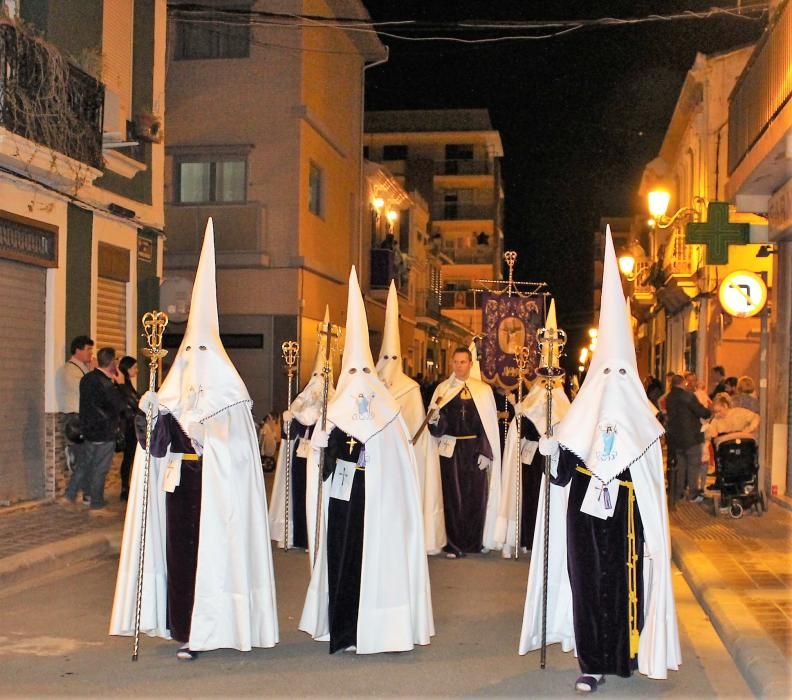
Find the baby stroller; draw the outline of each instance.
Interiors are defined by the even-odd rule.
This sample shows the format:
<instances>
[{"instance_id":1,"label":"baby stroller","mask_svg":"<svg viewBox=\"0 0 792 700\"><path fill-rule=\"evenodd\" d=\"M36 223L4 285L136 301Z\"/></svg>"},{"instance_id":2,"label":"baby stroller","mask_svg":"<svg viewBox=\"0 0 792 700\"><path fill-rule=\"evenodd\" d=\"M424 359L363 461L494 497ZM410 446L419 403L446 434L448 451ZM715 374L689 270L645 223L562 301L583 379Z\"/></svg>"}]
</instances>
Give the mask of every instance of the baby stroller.
<instances>
[{"instance_id":1,"label":"baby stroller","mask_svg":"<svg viewBox=\"0 0 792 700\"><path fill-rule=\"evenodd\" d=\"M715 449L716 481L713 488L719 493L713 494L713 510L717 517L721 508L728 509L729 515L736 519L741 518L745 510L752 509L759 515L767 510L765 495L759 488L758 477L758 447L756 441L750 438L735 438L721 442Z\"/></svg>"}]
</instances>

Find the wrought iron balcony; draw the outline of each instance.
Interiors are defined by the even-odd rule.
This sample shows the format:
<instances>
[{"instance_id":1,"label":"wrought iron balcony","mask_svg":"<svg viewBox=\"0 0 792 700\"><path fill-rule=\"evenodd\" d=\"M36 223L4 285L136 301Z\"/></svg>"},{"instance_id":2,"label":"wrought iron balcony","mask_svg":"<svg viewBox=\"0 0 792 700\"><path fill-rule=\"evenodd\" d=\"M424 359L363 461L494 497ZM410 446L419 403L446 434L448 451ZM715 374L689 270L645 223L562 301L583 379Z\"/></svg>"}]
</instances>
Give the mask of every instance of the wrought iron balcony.
<instances>
[{"instance_id":1,"label":"wrought iron balcony","mask_svg":"<svg viewBox=\"0 0 792 700\"><path fill-rule=\"evenodd\" d=\"M792 93L792 81L790 77L790 61L792 57L792 1L781 4L768 29L759 41L748 63L731 94L729 108L729 134L728 171L731 175L787 101Z\"/></svg>"},{"instance_id":2,"label":"wrought iron balcony","mask_svg":"<svg viewBox=\"0 0 792 700\"><path fill-rule=\"evenodd\" d=\"M417 317L431 318L437 320L441 319L440 302L440 292L430 289L424 289L416 292L416 299L415 308Z\"/></svg>"},{"instance_id":3,"label":"wrought iron balcony","mask_svg":"<svg viewBox=\"0 0 792 700\"><path fill-rule=\"evenodd\" d=\"M24 138L99 169L102 164L102 119L104 92L102 84L94 78L68 62L56 48L42 40L25 34L12 24L2 23L0 27L0 126Z\"/></svg>"},{"instance_id":4,"label":"wrought iron balcony","mask_svg":"<svg viewBox=\"0 0 792 700\"><path fill-rule=\"evenodd\" d=\"M441 220L494 220L495 214L495 208L491 205L444 202L434 203L432 210L432 219L436 221Z\"/></svg>"},{"instance_id":5,"label":"wrought iron balcony","mask_svg":"<svg viewBox=\"0 0 792 700\"><path fill-rule=\"evenodd\" d=\"M435 162L435 175L491 175L494 171L494 163L488 160L458 159L453 159Z\"/></svg>"}]
</instances>

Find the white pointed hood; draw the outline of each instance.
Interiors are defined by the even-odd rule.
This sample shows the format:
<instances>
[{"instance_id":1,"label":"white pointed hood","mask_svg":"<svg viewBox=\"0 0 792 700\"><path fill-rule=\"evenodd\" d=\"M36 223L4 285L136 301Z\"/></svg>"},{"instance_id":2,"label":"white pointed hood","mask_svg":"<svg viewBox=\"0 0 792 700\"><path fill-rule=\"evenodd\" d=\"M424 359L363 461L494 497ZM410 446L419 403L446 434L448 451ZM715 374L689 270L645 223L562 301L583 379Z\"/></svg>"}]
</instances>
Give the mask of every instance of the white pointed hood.
<instances>
[{"instance_id":1,"label":"white pointed hood","mask_svg":"<svg viewBox=\"0 0 792 700\"><path fill-rule=\"evenodd\" d=\"M638 373L632 331L628 324L627 313L610 227L606 231L606 240L600 315L598 329L597 344L588 373L567 414L554 433L561 445L575 453L600 480L607 483L633 464L663 433L663 429L651 411Z\"/></svg>"},{"instance_id":2,"label":"white pointed hood","mask_svg":"<svg viewBox=\"0 0 792 700\"><path fill-rule=\"evenodd\" d=\"M302 391L295 397L291 405L290 409L296 419L303 425L308 426L316 424L320 418L323 398L323 386L324 380L323 371L327 340L327 336L318 333L317 349L312 374ZM328 401L334 396L332 365L332 361L328 387ZM329 306L325 307L324 326L326 327L330 324Z\"/></svg>"},{"instance_id":3,"label":"white pointed hood","mask_svg":"<svg viewBox=\"0 0 792 700\"><path fill-rule=\"evenodd\" d=\"M533 384L521 405L521 413L527 417L535 426L541 435L546 434L547 414L545 380L538 378ZM554 426L561 421L568 411L570 404L569 400L563 389L563 376L557 378L553 378L551 422ZM554 299L551 300L544 327L548 329L557 329L555 305Z\"/></svg>"},{"instance_id":4,"label":"white pointed hood","mask_svg":"<svg viewBox=\"0 0 792 700\"><path fill-rule=\"evenodd\" d=\"M328 405L328 419L335 425L364 443L394 419L399 412L399 405L375 372L375 368L369 344L369 335L364 303L358 282L355 267L351 268L349 280L346 331L341 371L333 400Z\"/></svg>"},{"instance_id":5,"label":"white pointed hood","mask_svg":"<svg viewBox=\"0 0 792 700\"><path fill-rule=\"evenodd\" d=\"M475 379L482 380L480 364L476 343L474 338L469 345L469 350L471 354L472 361L471 365L470 376Z\"/></svg>"},{"instance_id":6,"label":"white pointed hood","mask_svg":"<svg viewBox=\"0 0 792 700\"><path fill-rule=\"evenodd\" d=\"M169 371L159 391L159 403L171 412L186 430L190 422L200 422L237 403L251 401L245 386L222 345L219 330L215 274L215 251L213 225L211 217L207 224L200 258L194 283L186 332Z\"/></svg>"},{"instance_id":7,"label":"white pointed hood","mask_svg":"<svg viewBox=\"0 0 792 700\"><path fill-rule=\"evenodd\" d=\"M415 386L415 382L403 372L402 357L399 324L399 304L395 283L391 280L387 301L383 340L376 368L379 377L392 394L397 399Z\"/></svg>"}]
</instances>

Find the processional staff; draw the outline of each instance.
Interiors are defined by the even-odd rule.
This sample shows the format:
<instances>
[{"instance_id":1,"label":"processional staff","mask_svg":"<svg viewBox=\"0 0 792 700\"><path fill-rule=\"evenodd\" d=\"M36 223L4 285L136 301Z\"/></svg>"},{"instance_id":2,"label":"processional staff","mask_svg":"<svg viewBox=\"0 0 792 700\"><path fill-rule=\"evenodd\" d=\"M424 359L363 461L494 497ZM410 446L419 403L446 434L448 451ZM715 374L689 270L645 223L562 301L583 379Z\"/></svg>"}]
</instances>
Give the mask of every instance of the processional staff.
<instances>
[{"instance_id":1,"label":"processional staff","mask_svg":"<svg viewBox=\"0 0 792 700\"><path fill-rule=\"evenodd\" d=\"M148 405L146 417L145 458L144 464L141 527L139 549L136 603L134 629L134 639L132 661L138 661L140 623L142 603L144 563L146 538L150 464L151 454L151 438L154 420L153 405ZM168 317L165 312L154 310L143 315L142 322L147 345L143 352L149 359L149 392L156 392L157 372L160 360L167 354L167 350L162 347L162 337L168 322Z\"/></svg>"},{"instance_id":2,"label":"processional staff","mask_svg":"<svg viewBox=\"0 0 792 700\"><path fill-rule=\"evenodd\" d=\"M327 423L327 412L331 366L332 340L340 337L341 333L339 327L330 323L320 322L318 329L319 337L325 336L325 348L323 370L323 389L321 419L321 431L326 433ZM320 542L323 498L322 494L325 457L326 448L322 446L318 466L318 479L315 528L313 562L316 563Z\"/></svg>"},{"instance_id":3,"label":"processional staff","mask_svg":"<svg viewBox=\"0 0 792 700\"><path fill-rule=\"evenodd\" d=\"M564 370L560 367L559 361L566 342L566 335L563 330L554 328L543 328L538 331L537 338L540 350L541 362L537 372L542 378L545 384L546 408L546 416L545 437L552 438L552 392L555 381L564 374ZM544 459L544 528L542 610L541 645L540 666L543 670L546 666L546 641L547 619L548 585L550 497L550 487L552 456L546 455Z\"/></svg>"},{"instance_id":4,"label":"processional staff","mask_svg":"<svg viewBox=\"0 0 792 700\"><path fill-rule=\"evenodd\" d=\"M286 446L285 501L284 540L283 550L288 551L289 543L290 502L292 450L291 439L291 418L285 425L286 437ZM282 344L282 353L287 369L287 407L291 412L292 396L292 381L299 354L299 343L295 341L287 341Z\"/></svg>"},{"instance_id":5,"label":"processional staff","mask_svg":"<svg viewBox=\"0 0 792 700\"><path fill-rule=\"evenodd\" d=\"M521 445L522 438L521 427L522 421L518 411L523 399L523 385L525 372L530 363L530 349L524 345L514 350L515 360L518 370L517 402L515 408L515 414L517 445L516 494L516 517L514 559L519 559L520 543L521 518L522 484Z\"/></svg>"}]
</instances>

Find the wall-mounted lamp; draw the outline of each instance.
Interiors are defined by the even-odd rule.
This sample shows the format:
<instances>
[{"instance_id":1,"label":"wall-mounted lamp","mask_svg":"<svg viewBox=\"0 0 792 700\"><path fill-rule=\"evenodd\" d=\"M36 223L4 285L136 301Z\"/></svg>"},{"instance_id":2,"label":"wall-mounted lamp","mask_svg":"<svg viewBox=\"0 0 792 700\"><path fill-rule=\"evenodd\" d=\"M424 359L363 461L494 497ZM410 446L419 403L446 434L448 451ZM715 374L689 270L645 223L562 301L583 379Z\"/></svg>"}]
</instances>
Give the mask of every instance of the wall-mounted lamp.
<instances>
[{"instance_id":1,"label":"wall-mounted lamp","mask_svg":"<svg viewBox=\"0 0 792 700\"><path fill-rule=\"evenodd\" d=\"M683 207L678 210L671 217L667 216L667 211L671 198L670 193L664 190L653 190L648 195L648 205L651 216L650 225L660 229L664 229L672 227L677 220L681 218L689 217L691 221L701 221L701 211L705 202L703 198L697 196L694 199L695 207Z\"/></svg>"},{"instance_id":2,"label":"wall-mounted lamp","mask_svg":"<svg viewBox=\"0 0 792 700\"><path fill-rule=\"evenodd\" d=\"M768 244L761 245L756 254L755 257L760 258L765 258L777 253L778 251L774 245Z\"/></svg>"},{"instance_id":3,"label":"wall-mounted lamp","mask_svg":"<svg viewBox=\"0 0 792 700\"><path fill-rule=\"evenodd\" d=\"M638 262L645 260L646 256L645 252L642 247L638 242L634 240L621 250L618 259L618 265L621 272L628 281L633 281L636 275Z\"/></svg>"},{"instance_id":4,"label":"wall-mounted lamp","mask_svg":"<svg viewBox=\"0 0 792 700\"><path fill-rule=\"evenodd\" d=\"M386 219L392 224L398 219L399 215L397 211L390 209L386 214Z\"/></svg>"},{"instance_id":5,"label":"wall-mounted lamp","mask_svg":"<svg viewBox=\"0 0 792 700\"><path fill-rule=\"evenodd\" d=\"M375 197L372 202L374 209L379 213L382 209L386 201L381 197Z\"/></svg>"}]
</instances>

